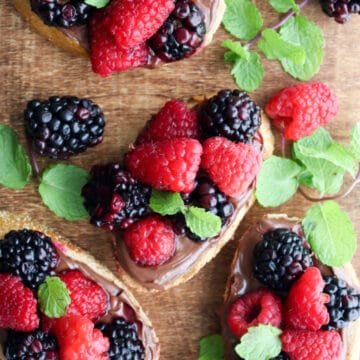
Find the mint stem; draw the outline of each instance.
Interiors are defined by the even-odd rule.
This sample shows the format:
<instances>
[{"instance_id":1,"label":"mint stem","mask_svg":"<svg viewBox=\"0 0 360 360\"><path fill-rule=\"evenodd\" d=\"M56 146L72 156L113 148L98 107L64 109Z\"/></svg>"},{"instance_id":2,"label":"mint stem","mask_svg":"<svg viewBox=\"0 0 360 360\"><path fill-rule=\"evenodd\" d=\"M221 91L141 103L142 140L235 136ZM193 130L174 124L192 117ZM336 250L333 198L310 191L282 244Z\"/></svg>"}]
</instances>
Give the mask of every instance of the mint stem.
<instances>
[{"instance_id":1,"label":"mint stem","mask_svg":"<svg viewBox=\"0 0 360 360\"><path fill-rule=\"evenodd\" d=\"M31 141L28 138L27 141L27 145L29 154L30 162L32 169L32 174L35 179L36 179L39 177L40 171L35 155Z\"/></svg>"}]
</instances>

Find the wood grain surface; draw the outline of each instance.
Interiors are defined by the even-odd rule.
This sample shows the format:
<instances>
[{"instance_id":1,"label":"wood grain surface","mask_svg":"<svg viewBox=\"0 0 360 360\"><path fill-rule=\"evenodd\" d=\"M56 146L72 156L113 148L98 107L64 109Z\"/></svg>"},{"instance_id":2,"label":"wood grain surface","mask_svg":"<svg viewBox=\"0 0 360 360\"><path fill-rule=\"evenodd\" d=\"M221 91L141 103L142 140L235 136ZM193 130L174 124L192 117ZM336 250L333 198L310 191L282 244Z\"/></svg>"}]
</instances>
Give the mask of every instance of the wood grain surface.
<instances>
[{"instance_id":1,"label":"wood grain surface","mask_svg":"<svg viewBox=\"0 0 360 360\"><path fill-rule=\"evenodd\" d=\"M9 0L0 2L0 122L11 126L19 135L21 142L26 145L22 113L27 101L33 98L46 98L51 95L72 95L91 98L102 107L106 115L107 125L104 143L70 159L68 163L79 165L88 170L95 163L121 160L124 153L146 121L170 98L188 99L192 96L235 87L229 68L223 61L224 50L220 45L228 36L223 29L219 29L212 44L198 55L188 60L162 67L154 70L136 69L104 79L92 73L88 61L68 55L31 30L15 12ZM162 359L197 359L199 338L220 331L217 310L221 303L229 266L239 235L268 210L255 205L249 212L239 228L235 237L211 263L204 267L194 279L170 291L154 294L135 293L152 320L162 344ZM336 140L347 142L349 133L354 123L360 120L360 16L355 17L345 26L340 26L321 12L318 1L314 0L302 12L320 25L325 33L326 45L323 66L313 80L325 82L335 90L340 104L340 111L328 128ZM115 266L108 234L92 226L86 221L71 222L58 218L43 205L37 191L38 184L35 179L20 192L0 188L0 209L26 213L52 227L77 244L86 249L115 272ZM295 80L286 75L276 62L265 61L265 78L261 87L252 95L262 107L273 92L287 85L294 84ZM340 202L355 224L356 231L360 235L360 185L352 194ZM270 212L283 212L301 217L311 204L297 194L291 201ZM266 12L265 25L272 25L278 19L265 0L257 0L256 4ZM352 260L356 270L360 274L360 249ZM39 158L40 168L47 166L52 161Z\"/></svg>"}]
</instances>

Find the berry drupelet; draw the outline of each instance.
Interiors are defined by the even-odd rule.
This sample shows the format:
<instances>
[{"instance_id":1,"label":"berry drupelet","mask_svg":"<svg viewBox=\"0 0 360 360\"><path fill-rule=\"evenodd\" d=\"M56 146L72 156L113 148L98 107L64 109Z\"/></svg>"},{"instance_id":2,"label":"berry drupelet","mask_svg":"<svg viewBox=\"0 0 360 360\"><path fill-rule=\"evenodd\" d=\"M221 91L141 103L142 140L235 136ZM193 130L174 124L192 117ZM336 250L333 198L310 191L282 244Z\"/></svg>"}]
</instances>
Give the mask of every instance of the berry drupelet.
<instances>
[{"instance_id":1,"label":"berry drupelet","mask_svg":"<svg viewBox=\"0 0 360 360\"><path fill-rule=\"evenodd\" d=\"M347 23L350 19L352 14L360 14L360 0L320 0L321 5L324 12L326 14L330 17L334 17L335 21L341 24Z\"/></svg>"}]
</instances>

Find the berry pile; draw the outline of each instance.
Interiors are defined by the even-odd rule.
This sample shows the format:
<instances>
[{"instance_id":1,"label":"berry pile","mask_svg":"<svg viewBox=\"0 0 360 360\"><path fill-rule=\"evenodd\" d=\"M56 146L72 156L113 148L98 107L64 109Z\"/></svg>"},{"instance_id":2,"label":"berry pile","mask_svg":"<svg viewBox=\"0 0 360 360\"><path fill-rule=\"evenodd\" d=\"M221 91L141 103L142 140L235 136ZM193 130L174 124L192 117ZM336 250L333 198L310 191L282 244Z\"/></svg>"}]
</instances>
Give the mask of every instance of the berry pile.
<instances>
[{"instance_id":1,"label":"berry pile","mask_svg":"<svg viewBox=\"0 0 360 360\"><path fill-rule=\"evenodd\" d=\"M347 23L350 19L352 14L360 14L360 4L359 0L320 0L321 5L324 12L330 17L334 17L335 21L341 24Z\"/></svg>"}]
</instances>

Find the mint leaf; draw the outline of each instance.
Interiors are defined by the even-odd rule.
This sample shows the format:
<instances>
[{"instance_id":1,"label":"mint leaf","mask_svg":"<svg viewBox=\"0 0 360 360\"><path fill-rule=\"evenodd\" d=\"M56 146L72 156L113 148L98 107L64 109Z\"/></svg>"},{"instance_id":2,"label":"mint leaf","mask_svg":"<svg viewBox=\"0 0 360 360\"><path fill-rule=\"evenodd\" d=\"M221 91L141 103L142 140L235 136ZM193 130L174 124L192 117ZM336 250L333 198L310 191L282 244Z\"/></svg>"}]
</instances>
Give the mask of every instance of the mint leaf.
<instances>
[{"instance_id":1,"label":"mint leaf","mask_svg":"<svg viewBox=\"0 0 360 360\"><path fill-rule=\"evenodd\" d=\"M272 156L264 161L256 182L256 198L261 205L265 207L276 207L290 199L296 192L299 184L297 178L302 169L297 163L289 159L274 156Z\"/></svg>"},{"instance_id":2,"label":"mint leaf","mask_svg":"<svg viewBox=\"0 0 360 360\"><path fill-rule=\"evenodd\" d=\"M200 349L199 357L198 360L223 360L224 356L224 343L223 339L221 335L210 335L203 338L199 341Z\"/></svg>"},{"instance_id":3,"label":"mint leaf","mask_svg":"<svg viewBox=\"0 0 360 360\"><path fill-rule=\"evenodd\" d=\"M281 343L280 336L282 332L281 330L271 325L265 325L261 324L257 326L249 328L247 333L242 336L239 344L235 347L235 351L239 356L245 360L268 360L273 358L277 356L281 351Z\"/></svg>"},{"instance_id":4,"label":"mint leaf","mask_svg":"<svg viewBox=\"0 0 360 360\"><path fill-rule=\"evenodd\" d=\"M280 38L280 35L275 31L271 29L265 29L262 33L262 37L258 43L258 47L266 56L269 60L275 59L279 60L283 59L287 59L297 65L303 65L306 57L305 50L300 46L284 40Z\"/></svg>"},{"instance_id":5,"label":"mint leaf","mask_svg":"<svg viewBox=\"0 0 360 360\"><path fill-rule=\"evenodd\" d=\"M16 133L9 127L0 124L0 184L8 188L17 190L23 188L29 181L31 173L31 166L27 156L22 146L19 142Z\"/></svg>"},{"instance_id":6,"label":"mint leaf","mask_svg":"<svg viewBox=\"0 0 360 360\"><path fill-rule=\"evenodd\" d=\"M309 80L319 70L323 57L323 49L325 44L323 32L322 32L321 28L303 16L296 16L289 19L280 29L280 35L283 40L300 46L305 50L306 56L304 64L300 65L296 64L288 59L281 59L281 63L285 71L295 78L304 81Z\"/></svg>"},{"instance_id":7,"label":"mint leaf","mask_svg":"<svg viewBox=\"0 0 360 360\"><path fill-rule=\"evenodd\" d=\"M88 215L83 203L84 201L81 195L82 188L88 180L88 173L81 168L71 165L58 164L49 167L44 171L39 188L39 192L45 205L58 216L62 217L68 220L77 220L86 218Z\"/></svg>"},{"instance_id":8,"label":"mint leaf","mask_svg":"<svg viewBox=\"0 0 360 360\"><path fill-rule=\"evenodd\" d=\"M221 46L230 50L230 52L225 53L225 57L224 55L226 61L234 61L232 60L227 60L226 57L227 57L226 54L233 53L235 53L232 55L236 56L235 59L235 61L237 57L246 58L248 58L249 51L243 47L242 46L240 42L236 42L231 40L226 40L222 42Z\"/></svg>"},{"instance_id":9,"label":"mint leaf","mask_svg":"<svg viewBox=\"0 0 360 360\"><path fill-rule=\"evenodd\" d=\"M234 36L242 40L249 40L256 36L263 24L262 16L260 12L257 8L255 4L248 0L226 0L226 10L223 17L222 21L224 26L226 30Z\"/></svg>"},{"instance_id":10,"label":"mint leaf","mask_svg":"<svg viewBox=\"0 0 360 360\"><path fill-rule=\"evenodd\" d=\"M85 0L85 3L88 5L93 6L99 9L99 8L103 8L103 7L107 6L110 1L111 0Z\"/></svg>"},{"instance_id":11,"label":"mint leaf","mask_svg":"<svg viewBox=\"0 0 360 360\"><path fill-rule=\"evenodd\" d=\"M38 289L38 302L42 313L51 318L58 318L64 316L66 313L67 308L71 301L70 297L70 293L65 284L60 278L56 277L47 277L44 283L41 284Z\"/></svg>"},{"instance_id":12,"label":"mint leaf","mask_svg":"<svg viewBox=\"0 0 360 360\"><path fill-rule=\"evenodd\" d=\"M358 161L360 161L360 122L357 122L354 127L351 133L350 138L350 151L354 158Z\"/></svg>"},{"instance_id":13,"label":"mint leaf","mask_svg":"<svg viewBox=\"0 0 360 360\"><path fill-rule=\"evenodd\" d=\"M185 213L185 220L186 224L192 232L201 237L212 237L218 235L221 229L221 220L219 216L215 215L210 212L205 211L205 209L193 206L190 206Z\"/></svg>"},{"instance_id":14,"label":"mint leaf","mask_svg":"<svg viewBox=\"0 0 360 360\"><path fill-rule=\"evenodd\" d=\"M269 0L270 5L278 12L282 13L286 13L287 11L292 10L297 13L299 11L299 7L298 6L295 2L294 0Z\"/></svg>"},{"instance_id":15,"label":"mint leaf","mask_svg":"<svg viewBox=\"0 0 360 360\"><path fill-rule=\"evenodd\" d=\"M162 216L169 215L174 215L179 212L183 212L185 207L184 203L179 193L167 191L162 191L153 189L151 194L150 203L150 207L153 211L162 215Z\"/></svg>"},{"instance_id":16,"label":"mint leaf","mask_svg":"<svg viewBox=\"0 0 360 360\"><path fill-rule=\"evenodd\" d=\"M331 266L341 266L345 263L351 261L356 248L356 236L353 224L348 216L335 201L327 201L321 205L313 205L306 213L302 223L305 236L314 252L322 263Z\"/></svg>"}]
</instances>

